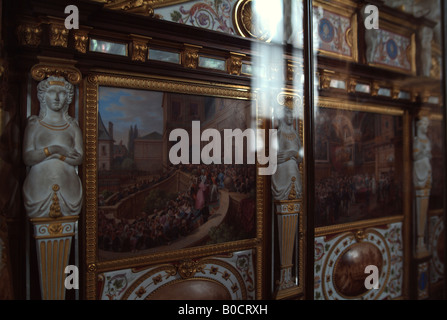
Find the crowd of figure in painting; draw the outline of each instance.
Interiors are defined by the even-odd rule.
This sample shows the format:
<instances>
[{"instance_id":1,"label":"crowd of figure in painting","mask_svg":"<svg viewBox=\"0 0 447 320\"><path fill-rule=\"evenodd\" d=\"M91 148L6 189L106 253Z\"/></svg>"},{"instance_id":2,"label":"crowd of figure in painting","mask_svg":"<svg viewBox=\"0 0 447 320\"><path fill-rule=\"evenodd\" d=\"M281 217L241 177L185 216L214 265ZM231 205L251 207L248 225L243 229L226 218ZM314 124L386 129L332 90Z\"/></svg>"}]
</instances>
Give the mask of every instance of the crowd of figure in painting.
<instances>
[{"instance_id":1,"label":"crowd of figure in painting","mask_svg":"<svg viewBox=\"0 0 447 320\"><path fill-rule=\"evenodd\" d=\"M121 252L134 252L169 244L178 239L186 236L208 220L213 208L217 208L219 204L219 189L225 188L229 191L245 194L254 194L255 188L255 171L253 167L242 165L181 165L174 168L190 175L190 187L186 190L167 197L163 207L158 210L154 209L153 212L143 212L135 219L107 217L100 205L99 210L98 244L99 248L106 251ZM136 192L153 185L153 183L140 184L120 192L114 203ZM162 177L166 179L171 173ZM156 179L157 183L163 179Z\"/></svg>"},{"instance_id":2,"label":"crowd of figure in painting","mask_svg":"<svg viewBox=\"0 0 447 320\"><path fill-rule=\"evenodd\" d=\"M400 209L401 201L401 187L398 180L394 177L393 173L386 172L381 174L380 179L375 179L374 175L364 174L359 174L351 176L345 175L332 175L324 179L319 180L316 184L316 199L317 225L326 225L349 221L351 219L359 218L358 215L363 215L367 214L371 216L395 212Z\"/></svg>"}]
</instances>

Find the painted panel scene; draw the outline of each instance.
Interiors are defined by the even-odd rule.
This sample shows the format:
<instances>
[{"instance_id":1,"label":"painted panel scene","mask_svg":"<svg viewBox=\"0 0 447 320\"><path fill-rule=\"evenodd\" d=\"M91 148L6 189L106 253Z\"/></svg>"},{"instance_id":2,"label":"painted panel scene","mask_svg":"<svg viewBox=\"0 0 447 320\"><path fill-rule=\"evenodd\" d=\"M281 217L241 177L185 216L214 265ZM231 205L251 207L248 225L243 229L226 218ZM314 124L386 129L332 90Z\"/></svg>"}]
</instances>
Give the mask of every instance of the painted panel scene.
<instances>
[{"instance_id":1,"label":"painted panel scene","mask_svg":"<svg viewBox=\"0 0 447 320\"><path fill-rule=\"evenodd\" d=\"M403 158L402 117L364 112L333 109L327 108L319 108L316 116L315 145L315 180L316 212L315 223L317 227L339 224L402 214Z\"/></svg>"},{"instance_id":2,"label":"painted panel scene","mask_svg":"<svg viewBox=\"0 0 447 320\"><path fill-rule=\"evenodd\" d=\"M200 133L209 128L217 129L223 138L224 129L245 129L251 127L251 101L161 92L105 87L99 87L98 125L98 246L100 259L106 260L169 251L198 246L241 240L255 237L256 215L256 165L245 164L192 164L193 155L192 138L194 129L191 121L200 121ZM189 133L189 164L172 164L169 155L170 149L180 141L169 141L170 131L181 128ZM209 140L201 142L201 149L208 144ZM221 152L223 159L224 150L222 137Z\"/></svg>"}]
</instances>

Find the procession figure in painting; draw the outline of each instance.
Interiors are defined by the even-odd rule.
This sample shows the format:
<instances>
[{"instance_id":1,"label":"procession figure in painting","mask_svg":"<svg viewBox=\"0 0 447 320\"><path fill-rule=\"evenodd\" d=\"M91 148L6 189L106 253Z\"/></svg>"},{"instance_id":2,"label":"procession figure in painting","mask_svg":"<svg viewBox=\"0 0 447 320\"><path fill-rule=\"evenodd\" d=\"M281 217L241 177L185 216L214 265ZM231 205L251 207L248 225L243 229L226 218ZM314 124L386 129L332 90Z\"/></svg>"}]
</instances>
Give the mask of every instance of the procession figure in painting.
<instances>
[{"instance_id":1,"label":"procession figure in painting","mask_svg":"<svg viewBox=\"0 0 447 320\"><path fill-rule=\"evenodd\" d=\"M47 79L42 81L38 85L38 99L40 103L40 112L38 116L30 116L24 135L23 156L25 164L30 168L24 183L23 190L26 212L30 218L69 216L79 215L82 205L82 185L75 168L83 162L83 149L82 134L76 120L68 115L68 108L73 98L74 92L73 85L61 77L51 76Z\"/></svg>"},{"instance_id":2,"label":"procession figure in painting","mask_svg":"<svg viewBox=\"0 0 447 320\"><path fill-rule=\"evenodd\" d=\"M428 206L430 193L432 182L431 153L431 143L427 135L429 120L427 117L422 117L416 122L417 130L417 134L414 138L413 145L413 179L416 195L416 217L417 235L416 254L424 254L427 250L424 243Z\"/></svg>"}]
</instances>

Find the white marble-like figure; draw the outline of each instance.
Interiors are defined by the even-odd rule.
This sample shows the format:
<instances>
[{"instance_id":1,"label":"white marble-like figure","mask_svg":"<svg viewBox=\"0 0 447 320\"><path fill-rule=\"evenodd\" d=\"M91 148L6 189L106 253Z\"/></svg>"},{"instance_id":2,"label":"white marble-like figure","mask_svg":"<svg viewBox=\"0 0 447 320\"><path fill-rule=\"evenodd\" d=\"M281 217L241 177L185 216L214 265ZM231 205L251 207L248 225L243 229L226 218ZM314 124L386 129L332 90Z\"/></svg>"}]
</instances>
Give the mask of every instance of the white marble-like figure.
<instances>
[{"instance_id":1,"label":"white marble-like figure","mask_svg":"<svg viewBox=\"0 0 447 320\"><path fill-rule=\"evenodd\" d=\"M81 182L75 168L83 162L83 144L81 131L76 120L68 115L68 108L73 98L74 92L73 85L61 77L52 76L38 84L38 99L40 103L40 115L29 117L24 136L23 154L24 162L30 168L23 186L24 202L28 217L33 218L41 217L74 216L79 214L82 206L82 199L83 195ZM49 214L53 211L53 216Z\"/></svg>"},{"instance_id":2,"label":"white marble-like figure","mask_svg":"<svg viewBox=\"0 0 447 320\"><path fill-rule=\"evenodd\" d=\"M374 56L376 52L378 45L381 43L382 39L380 29L376 29L372 28L373 29L365 29L365 33L366 55L366 59L368 63L370 63L374 62ZM365 13L365 8L364 6L361 10L362 19L365 20L365 18L369 16L369 13Z\"/></svg>"},{"instance_id":3,"label":"white marble-like figure","mask_svg":"<svg viewBox=\"0 0 447 320\"><path fill-rule=\"evenodd\" d=\"M417 134L414 138L413 145L414 173L414 184L416 188L430 188L431 186L432 172L430 160L431 160L431 143L427 135L428 128L429 124L429 119L426 117L422 117L417 123Z\"/></svg>"},{"instance_id":4,"label":"white marble-like figure","mask_svg":"<svg viewBox=\"0 0 447 320\"><path fill-rule=\"evenodd\" d=\"M293 126L293 113L291 109L287 107L284 107L284 116L279 120L279 124L277 132L278 136L277 155L277 170L272 176L271 184L272 188L272 193L274 200L292 200L300 198L302 193L302 185L301 176L298 164L303 160L299 153L301 148L301 144L299 136Z\"/></svg>"},{"instance_id":5,"label":"white marble-like figure","mask_svg":"<svg viewBox=\"0 0 447 320\"><path fill-rule=\"evenodd\" d=\"M384 1L387 6L394 7L398 7L402 6L404 12L414 15L416 17L425 17L437 23L434 28L425 27L421 27L418 32L419 34L419 39L420 55L419 55L421 66L421 74L429 78L432 64L432 57L431 53L432 41L434 39L436 43L441 44L441 34L440 11L440 0L435 0L388 0Z\"/></svg>"},{"instance_id":6,"label":"white marble-like figure","mask_svg":"<svg viewBox=\"0 0 447 320\"><path fill-rule=\"evenodd\" d=\"M431 151L431 143L427 135L429 120L427 117L422 117L417 123L417 134L414 138L413 145L413 179L416 195L416 215L417 237L416 253L422 253L426 252L426 247L424 243L426 222L427 220L428 204L432 182Z\"/></svg>"}]
</instances>

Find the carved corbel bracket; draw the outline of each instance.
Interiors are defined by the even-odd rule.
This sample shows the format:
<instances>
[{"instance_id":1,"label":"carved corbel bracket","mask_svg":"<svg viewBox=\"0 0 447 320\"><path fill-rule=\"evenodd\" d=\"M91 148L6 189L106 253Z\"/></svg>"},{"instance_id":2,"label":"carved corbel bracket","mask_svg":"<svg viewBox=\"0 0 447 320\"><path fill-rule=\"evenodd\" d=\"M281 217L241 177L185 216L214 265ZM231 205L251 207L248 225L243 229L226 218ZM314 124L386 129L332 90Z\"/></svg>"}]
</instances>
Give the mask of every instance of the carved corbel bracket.
<instances>
[{"instance_id":1,"label":"carved corbel bracket","mask_svg":"<svg viewBox=\"0 0 447 320\"><path fill-rule=\"evenodd\" d=\"M374 81L373 82L371 86L371 96L378 96L379 91L380 87L380 84L378 82Z\"/></svg>"},{"instance_id":2,"label":"carved corbel bracket","mask_svg":"<svg viewBox=\"0 0 447 320\"><path fill-rule=\"evenodd\" d=\"M45 23L49 25L49 30L48 28L49 36L49 42L51 46L57 46L67 48L68 42L69 30L65 26L64 22L65 20L61 18L55 17L46 17L41 20Z\"/></svg>"},{"instance_id":3,"label":"carved corbel bracket","mask_svg":"<svg viewBox=\"0 0 447 320\"><path fill-rule=\"evenodd\" d=\"M73 34L74 46L76 50L77 51L81 53L85 53L87 52L89 36L89 33L92 28L90 27L81 27L78 29L73 30Z\"/></svg>"},{"instance_id":4,"label":"carved corbel bracket","mask_svg":"<svg viewBox=\"0 0 447 320\"><path fill-rule=\"evenodd\" d=\"M327 89L330 87L330 83L332 78L335 72L327 70L323 70L322 72L321 70L319 77L320 89Z\"/></svg>"},{"instance_id":5,"label":"carved corbel bracket","mask_svg":"<svg viewBox=\"0 0 447 320\"><path fill-rule=\"evenodd\" d=\"M74 66L76 62L75 60L71 60L61 59L46 57L39 57L39 63L35 65L31 68L31 74L33 79L37 81L41 81L50 76L63 76L68 81L74 85L78 84L82 80L82 75L81 71Z\"/></svg>"},{"instance_id":6,"label":"carved corbel bracket","mask_svg":"<svg viewBox=\"0 0 447 320\"><path fill-rule=\"evenodd\" d=\"M230 56L227 60L227 70L229 74L235 75L239 75L241 74L242 64L242 58L246 56L245 54L236 53L231 51Z\"/></svg>"},{"instance_id":7,"label":"carved corbel bracket","mask_svg":"<svg viewBox=\"0 0 447 320\"><path fill-rule=\"evenodd\" d=\"M147 58L148 45L148 41L153 38L131 34L132 44L132 52L131 57L133 61L136 61L145 62Z\"/></svg>"},{"instance_id":8,"label":"carved corbel bracket","mask_svg":"<svg viewBox=\"0 0 447 320\"><path fill-rule=\"evenodd\" d=\"M289 81L294 81L300 73L300 70L301 72L303 66L302 65L298 65L296 62L289 60L287 61L286 80Z\"/></svg>"},{"instance_id":9,"label":"carved corbel bracket","mask_svg":"<svg viewBox=\"0 0 447 320\"><path fill-rule=\"evenodd\" d=\"M356 88L358 81L356 78L349 78L347 81L347 89L348 93L354 93L356 92Z\"/></svg>"},{"instance_id":10,"label":"carved corbel bracket","mask_svg":"<svg viewBox=\"0 0 447 320\"><path fill-rule=\"evenodd\" d=\"M191 68L193 69L197 68L198 64L199 56L199 50L203 47L189 44L184 44L184 48L182 52L182 65L187 68Z\"/></svg>"},{"instance_id":11,"label":"carved corbel bracket","mask_svg":"<svg viewBox=\"0 0 447 320\"><path fill-rule=\"evenodd\" d=\"M20 23L17 28L17 35L19 44L23 46L30 46L35 47L40 45L41 41L42 30L42 26L40 21L34 21L30 18Z\"/></svg>"}]
</instances>

